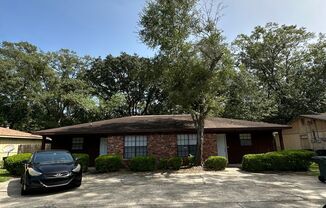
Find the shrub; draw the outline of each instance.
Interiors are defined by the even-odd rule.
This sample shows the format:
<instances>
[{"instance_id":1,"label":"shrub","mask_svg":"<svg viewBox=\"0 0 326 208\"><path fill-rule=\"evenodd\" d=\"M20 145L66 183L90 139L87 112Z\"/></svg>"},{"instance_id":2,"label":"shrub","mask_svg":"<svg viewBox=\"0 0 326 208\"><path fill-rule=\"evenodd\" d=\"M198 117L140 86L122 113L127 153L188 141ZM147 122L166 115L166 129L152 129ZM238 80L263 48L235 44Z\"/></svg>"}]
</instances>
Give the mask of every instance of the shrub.
<instances>
[{"instance_id":1,"label":"shrub","mask_svg":"<svg viewBox=\"0 0 326 208\"><path fill-rule=\"evenodd\" d=\"M154 157L148 156L139 156L132 158L129 164L129 166L130 170L135 171L151 171L155 170L156 163L156 159Z\"/></svg>"},{"instance_id":2,"label":"shrub","mask_svg":"<svg viewBox=\"0 0 326 208\"><path fill-rule=\"evenodd\" d=\"M220 170L224 170L227 165L228 162L226 158L222 156L210 156L209 158L205 160L204 165L204 169L207 170L212 170L216 171Z\"/></svg>"},{"instance_id":3,"label":"shrub","mask_svg":"<svg viewBox=\"0 0 326 208\"><path fill-rule=\"evenodd\" d=\"M78 161L82 167L83 172L86 172L88 170L89 162L89 155L84 153L73 153L73 155L74 157L79 159L79 161Z\"/></svg>"},{"instance_id":4,"label":"shrub","mask_svg":"<svg viewBox=\"0 0 326 208\"><path fill-rule=\"evenodd\" d=\"M167 164L169 169L175 170L179 170L182 164L182 158L178 157L171 157L173 158L169 158Z\"/></svg>"},{"instance_id":5,"label":"shrub","mask_svg":"<svg viewBox=\"0 0 326 208\"><path fill-rule=\"evenodd\" d=\"M188 157L182 157L182 166L189 166L189 161Z\"/></svg>"},{"instance_id":6,"label":"shrub","mask_svg":"<svg viewBox=\"0 0 326 208\"><path fill-rule=\"evenodd\" d=\"M21 154L13 155L6 158L4 162L4 168L12 175L19 176L23 174L24 172L24 164L23 162L28 160L31 158L32 154L30 153L23 153Z\"/></svg>"},{"instance_id":7,"label":"shrub","mask_svg":"<svg viewBox=\"0 0 326 208\"><path fill-rule=\"evenodd\" d=\"M95 159L95 167L98 172L109 172L118 171L122 166L122 160L120 156L116 155L101 155Z\"/></svg>"},{"instance_id":8,"label":"shrub","mask_svg":"<svg viewBox=\"0 0 326 208\"><path fill-rule=\"evenodd\" d=\"M286 150L282 151L269 152L264 154L249 154L244 156L242 162L242 170L257 172L255 171L307 171L311 163L311 159L315 154L314 152L305 150Z\"/></svg>"},{"instance_id":9,"label":"shrub","mask_svg":"<svg viewBox=\"0 0 326 208\"><path fill-rule=\"evenodd\" d=\"M188 157L189 166L194 166L195 164L195 156L190 154Z\"/></svg>"},{"instance_id":10,"label":"shrub","mask_svg":"<svg viewBox=\"0 0 326 208\"><path fill-rule=\"evenodd\" d=\"M167 170L168 168L168 159L165 159L163 158L159 160L157 168L160 170Z\"/></svg>"}]
</instances>

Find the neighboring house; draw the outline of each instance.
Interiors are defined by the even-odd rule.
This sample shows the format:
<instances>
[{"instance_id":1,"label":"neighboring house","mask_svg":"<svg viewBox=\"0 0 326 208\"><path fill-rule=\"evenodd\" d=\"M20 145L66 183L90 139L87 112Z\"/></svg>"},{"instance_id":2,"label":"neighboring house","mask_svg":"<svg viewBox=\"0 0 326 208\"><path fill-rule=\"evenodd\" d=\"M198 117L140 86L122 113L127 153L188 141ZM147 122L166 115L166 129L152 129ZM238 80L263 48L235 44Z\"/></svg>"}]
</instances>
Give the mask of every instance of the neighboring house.
<instances>
[{"instance_id":1,"label":"neighboring house","mask_svg":"<svg viewBox=\"0 0 326 208\"><path fill-rule=\"evenodd\" d=\"M39 148L40 150L42 142L42 137L38 135L34 135L29 133L15 130L7 128L0 127L0 161L4 157L22 152L24 152L35 148L35 146Z\"/></svg>"},{"instance_id":2,"label":"neighboring house","mask_svg":"<svg viewBox=\"0 0 326 208\"><path fill-rule=\"evenodd\" d=\"M326 149L326 113L315 115L301 115L296 118L289 124L293 128L283 130L284 145L286 149L314 149L312 150Z\"/></svg>"},{"instance_id":3,"label":"neighboring house","mask_svg":"<svg viewBox=\"0 0 326 208\"><path fill-rule=\"evenodd\" d=\"M43 136L43 146L46 142L45 138L49 137L53 140L51 145L53 149L66 149L72 152L80 152L89 153L92 162L99 155L116 153L122 155L124 159L130 159L135 156L148 155L152 155L161 158L165 158L175 156L186 157L189 153L195 155L197 142L196 137L196 131L190 115L150 115L146 116L132 116L70 126L39 131L35 133ZM276 149L276 143L273 136L277 131L282 139L281 130L290 126L258 122L219 118L208 118L205 122L205 130L204 149L203 154L205 158L212 155L219 155L228 157L230 163L240 163L244 154L268 152ZM280 140L281 147L284 143Z\"/></svg>"}]
</instances>

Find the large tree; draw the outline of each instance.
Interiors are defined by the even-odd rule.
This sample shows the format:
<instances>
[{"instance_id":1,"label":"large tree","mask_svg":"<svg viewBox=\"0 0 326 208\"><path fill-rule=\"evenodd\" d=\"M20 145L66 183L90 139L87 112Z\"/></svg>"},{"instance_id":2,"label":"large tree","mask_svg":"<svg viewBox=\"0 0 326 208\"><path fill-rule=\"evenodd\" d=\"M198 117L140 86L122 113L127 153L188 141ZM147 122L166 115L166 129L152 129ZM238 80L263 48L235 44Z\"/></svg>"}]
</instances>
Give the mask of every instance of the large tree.
<instances>
[{"instance_id":1,"label":"large tree","mask_svg":"<svg viewBox=\"0 0 326 208\"><path fill-rule=\"evenodd\" d=\"M26 42L13 43L7 42L2 42L0 49L0 125L27 131L60 126L84 122L95 119L97 109L96 104L91 96L92 88L83 80L84 72L89 63L89 57L78 57L74 52L64 49L57 52L45 53L41 51L35 46Z\"/></svg>"},{"instance_id":2,"label":"large tree","mask_svg":"<svg viewBox=\"0 0 326 208\"><path fill-rule=\"evenodd\" d=\"M318 89L323 88L319 93L325 93L323 85L324 81L319 81L315 82L316 86L312 88L312 80L316 79L316 75L322 75L323 71L322 67L317 67L315 61L317 57L313 56L322 53L325 49L321 42L314 45L309 44L314 40L314 34L306 31L306 29L293 26L279 25L275 23L268 23L265 27L257 26L250 35L239 35L234 44L236 51L237 64L251 74L256 82L256 90L264 94L265 100L269 104L263 105L270 107L264 111L270 113L261 118L263 119L276 122L284 123L292 119L293 117L303 113L310 113L320 111L315 103L320 103L324 97L323 95L319 96L316 95ZM321 76L320 79L325 81L325 77Z\"/></svg>"},{"instance_id":3,"label":"large tree","mask_svg":"<svg viewBox=\"0 0 326 208\"><path fill-rule=\"evenodd\" d=\"M105 117L107 118L119 116L149 114L156 114L160 113L159 105L164 101L165 96L160 86L161 84L161 72L160 68L156 67L154 60L147 58L143 58L136 55L129 55L123 52L120 56L114 57L111 54L104 59L99 58L94 61L90 70L87 71L87 79L96 90L94 94L99 100L102 108L106 113Z\"/></svg>"},{"instance_id":4,"label":"large tree","mask_svg":"<svg viewBox=\"0 0 326 208\"><path fill-rule=\"evenodd\" d=\"M51 71L43 85L42 95L40 97L45 111L48 118L44 125L46 128L69 125L78 123L87 122L96 119L98 109L95 101L92 96L94 89L85 81L86 71L90 66L92 60L89 56L84 57L80 57L74 52L67 49L62 49L56 52L50 52L46 54L48 65Z\"/></svg>"},{"instance_id":5,"label":"large tree","mask_svg":"<svg viewBox=\"0 0 326 208\"><path fill-rule=\"evenodd\" d=\"M181 0L177 1L171 0L156 0L148 2L140 18L140 38L149 46L159 50L159 55L164 67L163 77L165 89L168 93L169 99L177 108L180 107L185 112L191 113L197 132L197 163L200 164L203 160L204 127L206 118L213 108L219 108L223 93L225 89L227 73L229 66L231 65L230 54L221 32L217 27L218 14L219 6L210 5L202 10L197 9L199 5L198 0Z\"/></svg>"},{"instance_id":6,"label":"large tree","mask_svg":"<svg viewBox=\"0 0 326 208\"><path fill-rule=\"evenodd\" d=\"M38 101L39 93L42 89L42 81L46 75L50 71L47 65L46 57L37 49L37 47L26 42L13 43L7 42L2 42L0 49L0 121L3 126L9 126L12 128L29 130L40 127L40 120L43 114L41 105Z\"/></svg>"}]
</instances>

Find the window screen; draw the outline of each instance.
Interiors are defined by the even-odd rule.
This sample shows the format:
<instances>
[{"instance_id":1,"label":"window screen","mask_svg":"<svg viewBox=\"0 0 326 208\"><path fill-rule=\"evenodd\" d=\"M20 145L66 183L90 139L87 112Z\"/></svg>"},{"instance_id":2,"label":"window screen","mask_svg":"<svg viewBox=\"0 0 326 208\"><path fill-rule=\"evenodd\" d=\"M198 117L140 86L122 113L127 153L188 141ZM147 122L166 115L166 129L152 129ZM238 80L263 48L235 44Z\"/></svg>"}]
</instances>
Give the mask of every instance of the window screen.
<instances>
[{"instance_id":1,"label":"window screen","mask_svg":"<svg viewBox=\"0 0 326 208\"><path fill-rule=\"evenodd\" d=\"M78 138L72 138L72 150L82 150L83 148L84 138L80 138L82 137Z\"/></svg>"},{"instance_id":2,"label":"window screen","mask_svg":"<svg viewBox=\"0 0 326 208\"><path fill-rule=\"evenodd\" d=\"M147 154L147 137L145 136L125 136L124 141L124 158L126 159L130 159L136 156L146 156Z\"/></svg>"},{"instance_id":3,"label":"window screen","mask_svg":"<svg viewBox=\"0 0 326 208\"><path fill-rule=\"evenodd\" d=\"M250 146L252 145L251 134L247 133L245 134L241 134L239 135L240 139L240 145L243 146Z\"/></svg>"},{"instance_id":4,"label":"window screen","mask_svg":"<svg viewBox=\"0 0 326 208\"><path fill-rule=\"evenodd\" d=\"M197 135L195 134L178 134L177 137L178 156L181 157L187 157L189 154L196 155L197 145Z\"/></svg>"}]
</instances>

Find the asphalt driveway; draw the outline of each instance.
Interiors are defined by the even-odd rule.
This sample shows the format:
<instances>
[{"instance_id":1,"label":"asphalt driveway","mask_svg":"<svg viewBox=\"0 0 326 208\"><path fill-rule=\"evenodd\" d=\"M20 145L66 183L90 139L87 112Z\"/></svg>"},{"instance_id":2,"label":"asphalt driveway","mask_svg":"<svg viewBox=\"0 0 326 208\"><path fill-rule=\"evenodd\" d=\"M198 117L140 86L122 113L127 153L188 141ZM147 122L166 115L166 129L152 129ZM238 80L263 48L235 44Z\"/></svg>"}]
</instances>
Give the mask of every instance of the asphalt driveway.
<instances>
[{"instance_id":1,"label":"asphalt driveway","mask_svg":"<svg viewBox=\"0 0 326 208\"><path fill-rule=\"evenodd\" d=\"M273 174L248 173L240 171L236 168L228 168L227 170L220 172L170 173L130 173L94 174L85 175L81 188L67 190L33 194L28 196L20 196L19 179L13 179L8 182L0 183L0 207L111 207L238 207L262 207L266 208L271 207L322 207L326 202L326 185L319 182L316 177L298 173Z\"/></svg>"}]
</instances>

